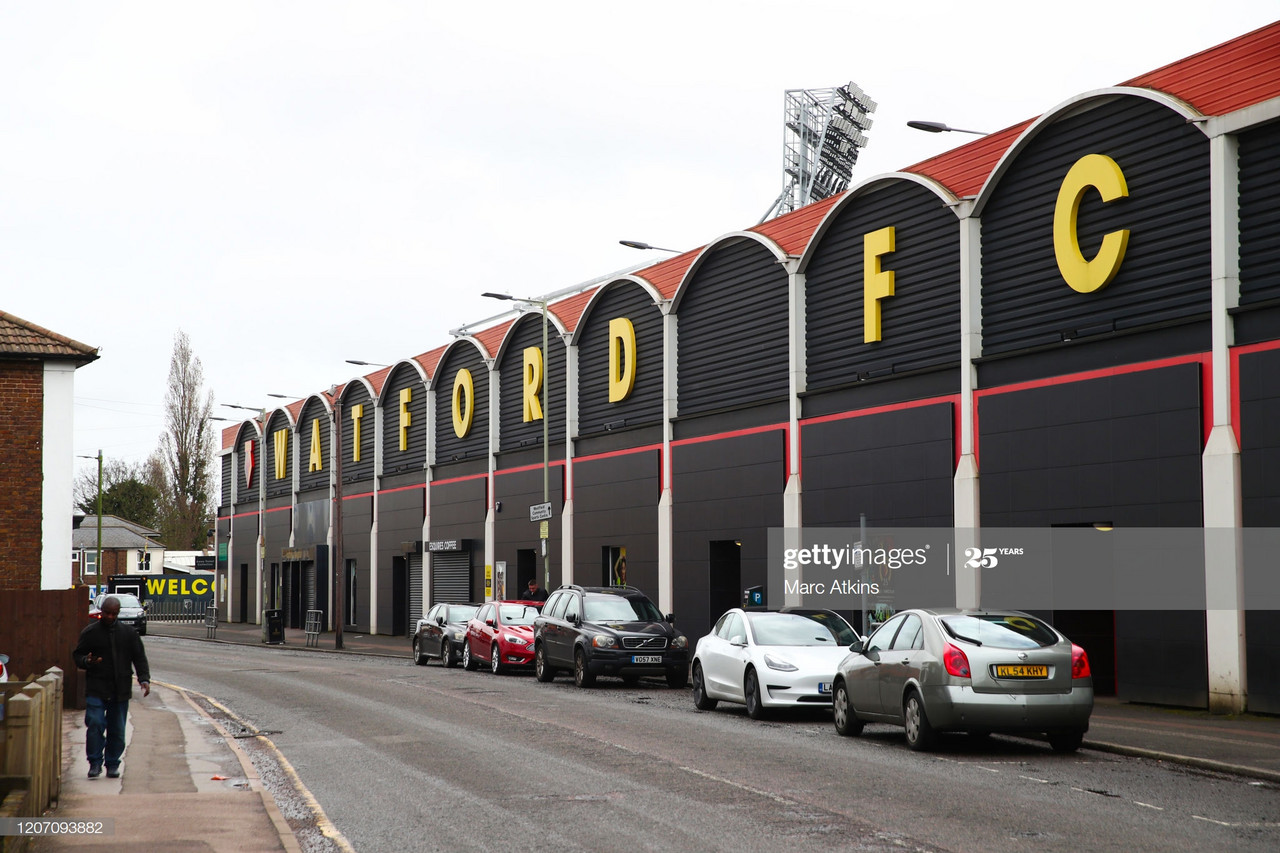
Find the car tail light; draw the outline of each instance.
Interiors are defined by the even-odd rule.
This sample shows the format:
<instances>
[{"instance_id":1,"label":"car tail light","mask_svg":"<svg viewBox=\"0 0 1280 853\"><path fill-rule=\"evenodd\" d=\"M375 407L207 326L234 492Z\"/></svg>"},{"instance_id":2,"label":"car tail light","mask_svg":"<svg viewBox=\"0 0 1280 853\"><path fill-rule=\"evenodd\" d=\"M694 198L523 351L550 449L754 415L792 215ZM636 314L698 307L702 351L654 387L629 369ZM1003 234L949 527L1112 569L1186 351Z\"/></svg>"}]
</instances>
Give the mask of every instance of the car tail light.
<instances>
[{"instance_id":1,"label":"car tail light","mask_svg":"<svg viewBox=\"0 0 1280 853\"><path fill-rule=\"evenodd\" d=\"M947 644L943 657L944 665L947 673L955 677L967 678L971 677L970 665L966 655L962 650L951 644Z\"/></svg>"},{"instance_id":2,"label":"car tail light","mask_svg":"<svg viewBox=\"0 0 1280 853\"><path fill-rule=\"evenodd\" d=\"M1084 649L1077 645L1072 644L1072 679L1088 678L1091 677L1091 670L1087 654Z\"/></svg>"}]
</instances>

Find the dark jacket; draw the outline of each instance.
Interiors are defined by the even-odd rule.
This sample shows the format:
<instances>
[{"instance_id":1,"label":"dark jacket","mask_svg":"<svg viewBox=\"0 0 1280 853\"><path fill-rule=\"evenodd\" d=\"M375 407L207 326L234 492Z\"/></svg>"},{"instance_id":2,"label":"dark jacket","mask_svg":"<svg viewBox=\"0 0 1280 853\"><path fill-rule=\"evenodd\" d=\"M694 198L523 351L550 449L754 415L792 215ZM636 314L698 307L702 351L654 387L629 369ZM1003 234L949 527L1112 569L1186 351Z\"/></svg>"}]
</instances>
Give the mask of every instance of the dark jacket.
<instances>
[{"instance_id":1,"label":"dark jacket","mask_svg":"<svg viewBox=\"0 0 1280 853\"><path fill-rule=\"evenodd\" d=\"M141 638L133 627L118 622L110 631L102 621L94 621L83 629L73 655L76 666L86 671L85 684L86 695L107 699L128 699L132 693L132 676L135 669L139 683L150 682L149 666ZM103 659L91 665L86 664L86 656L91 653Z\"/></svg>"},{"instance_id":2,"label":"dark jacket","mask_svg":"<svg viewBox=\"0 0 1280 853\"><path fill-rule=\"evenodd\" d=\"M530 592L527 588L522 595L521 600L530 601L546 601L548 598L548 593L544 588L540 587L535 591Z\"/></svg>"}]
</instances>

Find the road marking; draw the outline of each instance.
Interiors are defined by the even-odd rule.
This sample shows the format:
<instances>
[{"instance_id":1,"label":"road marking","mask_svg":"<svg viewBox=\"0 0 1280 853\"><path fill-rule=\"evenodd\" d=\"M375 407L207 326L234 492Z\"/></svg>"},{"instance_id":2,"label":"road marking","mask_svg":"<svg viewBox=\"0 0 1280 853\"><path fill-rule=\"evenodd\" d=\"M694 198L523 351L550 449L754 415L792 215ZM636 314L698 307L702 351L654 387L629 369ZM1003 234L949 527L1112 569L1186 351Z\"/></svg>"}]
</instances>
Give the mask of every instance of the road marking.
<instances>
[{"instance_id":1,"label":"road marking","mask_svg":"<svg viewBox=\"0 0 1280 853\"><path fill-rule=\"evenodd\" d=\"M1036 778L1023 775L1019 775L1018 779L1019 778L1043 784L1048 784L1050 780Z\"/></svg>"},{"instance_id":2,"label":"road marking","mask_svg":"<svg viewBox=\"0 0 1280 853\"><path fill-rule=\"evenodd\" d=\"M1226 827L1236 827L1236 824L1220 821L1205 817L1192 814L1193 819L1199 820Z\"/></svg>"},{"instance_id":3,"label":"road marking","mask_svg":"<svg viewBox=\"0 0 1280 853\"><path fill-rule=\"evenodd\" d=\"M1150 804L1139 801L1132 801L1137 805L1148 808L1161 811L1165 810L1164 808Z\"/></svg>"},{"instance_id":4,"label":"road marking","mask_svg":"<svg viewBox=\"0 0 1280 853\"><path fill-rule=\"evenodd\" d=\"M995 774L999 774L1000 772L999 770L991 768L980 766L982 765L975 765L978 769Z\"/></svg>"},{"instance_id":5,"label":"road marking","mask_svg":"<svg viewBox=\"0 0 1280 853\"><path fill-rule=\"evenodd\" d=\"M714 781L724 784L767 798L784 805L797 805L796 801L765 791L761 790L693 768L681 766L680 770Z\"/></svg>"}]
</instances>

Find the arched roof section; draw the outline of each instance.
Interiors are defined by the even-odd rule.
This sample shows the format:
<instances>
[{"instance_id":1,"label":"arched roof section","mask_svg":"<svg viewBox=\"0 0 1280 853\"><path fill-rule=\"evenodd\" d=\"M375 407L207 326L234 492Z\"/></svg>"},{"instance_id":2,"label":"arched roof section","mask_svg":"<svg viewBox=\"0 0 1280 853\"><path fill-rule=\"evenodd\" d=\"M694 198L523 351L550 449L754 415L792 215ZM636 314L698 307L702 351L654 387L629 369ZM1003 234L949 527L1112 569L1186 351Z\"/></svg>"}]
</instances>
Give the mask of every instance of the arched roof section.
<instances>
[{"instance_id":1,"label":"arched roof section","mask_svg":"<svg viewBox=\"0 0 1280 853\"><path fill-rule=\"evenodd\" d=\"M1190 122L1203 116L1191 106L1180 100L1165 93L1147 89L1117 87L1084 93L1067 100L1025 125L1024 129L1006 149L991 171L976 200L973 215L979 216L1005 174L1021 152L1041 133L1052 127L1057 121L1102 103L1125 97L1137 97L1161 104Z\"/></svg>"},{"instance_id":2,"label":"arched roof section","mask_svg":"<svg viewBox=\"0 0 1280 853\"><path fill-rule=\"evenodd\" d=\"M337 395L339 399L344 399L347 395L349 391L358 386L363 386L372 400L377 400L377 392L372 383L365 377L356 377L343 384ZM390 368L384 368L383 370L389 373Z\"/></svg>"},{"instance_id":3,"label":"arched roof section","mask_svg":"<svg viewBox=\"0 0 1280 853\"><path fill-rule=\"evenodd\" d=\"M549 304L549 312L553 318L559 318L562 334L571 334L577 329L583 310L599 287L589 289Z\"/></svg>"},{"instance_id":4,"label":"arched roof section","mask_svg":"<svg viewBox=\"0 0 1280 853\"><path fill-rule=\"evenodd\" d=\"M988 135L960 147L905 168L903 173L914 173L930 178L945 187L958 198L969 198L978 195L992 170L1012 143L1032 121L1028 120Z\"/></svg>"},{"instance_id":5,"label":"arched roof section","mask_svg":"<svg viewBox=\"0 0 1280 853\"><path fill-rule=\"evenodd\" d=\"M528 322L534 322L540 326L542 319L542 313L540 308L534 308L523 312L517 317L503 324L503 332L492 357L494 363L500 363L505 356L509 343L518 333L519 327ZM549 347L553 336L563 337L567 332L564 322L557 315L552 306L548 306L548 321ZM477 338L486 333L479 332Z\"/></svg>"},{"instance_id":6,"label":"arched roof section","mask_svg":"<svg viewBox=\"0 0 1280 853\"><path fill-rule=\"evenodd\" d=\"M388 402L382 398L386 395L388 377L402 365L406 365L412 372L416 374L425 386L429 386L429 380L427 370L418 358L410 358L401 360L380 371L382 375L380 383L372 397L376 405L381 406Z\"/></svg>"},{"instance_id":7,"label":"arched roof section","mask_svg":"<svg viewBox=\"0 0 1280 853\"><path fill-rule=\"evenodd\" d=\"M801 255L799 269L802 273L807 268L824 236L842 211L862 197L891 183L903 181L920 185L937 196L943 205L954 206L960 201L953 193L940 183L926 176L905 172L898 172L877 175L860 182L846 192L825 201L830 201L823 210L821 218L812 230Z\"/></svg>"},{"instance_id":8,"label":"arched roof section","mask_svg":"<svg viewBox=\"0 0 1280 853\"><path fill-rule=\"evenodd\" d=\"M434 377L436 369L448 345L442 345L412 358L420 367L429 384Z\"/></svg>"},{"instance_id":9,"label":"arched roof section","mask_svg":"<svg viewBox=\"0 0 1280 853\"><path fill-rule=\"evenodd\" d=\"M678 311L679 305L688 289L689 283L694 277L697 271L717 249L743 240L754 241L771 253L776 261L780 263L788 257L787 253L779 244L769 237L758 232L748 230L730 232L712 241L699 252L693 263L689 265L671 300L673 311Z\"/></svg>"},{"instance_id":10,"label":"arched roof section","mask_svg":"<svg viewBox=\"0 0 1280 853\"><path fill-rule=\"evenodd\" d=\"M650 283L664 301L673 298L688 269L705 247L701 247L680 254L634 273L635 277Z\"/></svg>"},{"instance_id":11,"label":"arched roof section","mask_svg":"<svg viewBox=\"0 0 1280 853\"><path fill-rule=\"evenodd\" d=\"M590 299L585 303L569 342L572 345L578 345L584 327L588 324L591 314L596 308L609 291L632 284L636 285L649 294L655 305L660 306L664 299L656 286L638 274L619 277L592 291L589 295Z\"/></svg>"},{"instance_id":12,"label":"arched roof section","mask_svg":"<svg viewBox=\"0 0 1280 853\"><path fill-rule=\"evenodd\" d=\"M829 210L839 202L844 194L837 194L760 224L749 229L766 237L774 243L788 256L800 256L810 244L815 230L828 214Z\"/></svg>"}]
</instances>

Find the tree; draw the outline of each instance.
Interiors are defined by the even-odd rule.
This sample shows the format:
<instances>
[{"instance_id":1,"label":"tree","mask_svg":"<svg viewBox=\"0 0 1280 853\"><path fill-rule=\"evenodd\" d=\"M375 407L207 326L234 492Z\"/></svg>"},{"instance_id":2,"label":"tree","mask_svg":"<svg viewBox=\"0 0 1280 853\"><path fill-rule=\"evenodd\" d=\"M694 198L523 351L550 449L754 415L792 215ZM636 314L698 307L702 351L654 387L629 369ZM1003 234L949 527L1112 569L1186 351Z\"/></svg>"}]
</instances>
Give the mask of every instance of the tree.
<instances>
[{"instance_id":1,"label":"tree","mask_svg":"<svg viewBox=\"0 0 1280 853\"><path fill-rule=\"evenodd\" d=\"M165 431L161 436L159 446L147 463L148 480L162 495L159 521L161 538L166 547L173 550L194 550L204 547L212 513L213 435L209 425L214 395L204 390L203 368L199 359L193 354L187 335L180 330L176 335L171 359L165 403Z\"/></svg>"},{"instance_id":2,"label":"tree","mask_svg":"<svg viewBox=\"0 0 1280 853\"><path fill-rule=\"evenodd\" d=\"M161 495L149 482L149 478L144 465L132 465L122 460L104 458L102 472L102 513L124 519L154 529L158 519L158 506ZM86 515L96 515L98 511L98 472L96 465L82 467L73 481L73 497L76 509Z\"/></svg>"}]
</instances>

